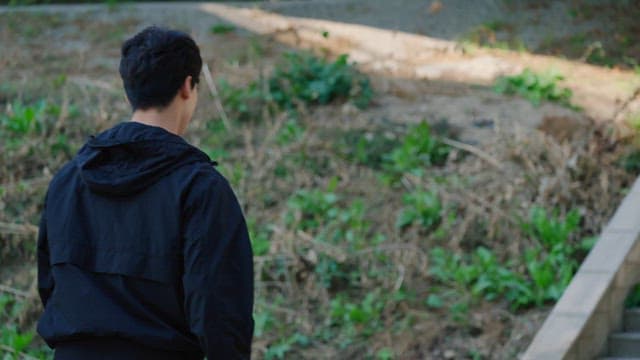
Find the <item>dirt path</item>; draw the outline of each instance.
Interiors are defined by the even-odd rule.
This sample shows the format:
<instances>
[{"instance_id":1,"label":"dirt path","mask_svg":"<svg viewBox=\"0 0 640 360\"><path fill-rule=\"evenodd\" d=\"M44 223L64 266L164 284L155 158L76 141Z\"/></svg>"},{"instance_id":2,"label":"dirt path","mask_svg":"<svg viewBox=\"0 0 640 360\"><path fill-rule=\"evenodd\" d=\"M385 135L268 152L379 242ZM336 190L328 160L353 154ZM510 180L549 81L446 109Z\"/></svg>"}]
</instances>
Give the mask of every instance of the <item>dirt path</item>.
<instances>
[{"instance_id":1,"label":"dirt path","mask_svg":"<svg viewBox=\"0 0 640 360\"><path fill-rule=\"evenodd\" d=\"M128 9L142 15L147 22L163 23L167 15L188 19L190 25L203 31L213 22L223 19L258 34L271 35L287 45L326 51L333 54L347 53L365 69L385 75L404 78L486 85L491 84L498 76L517 73L528 67L538 72L557 71L567 78L563 84L574 92L573 102L584 109L586 115L598 121L624 121L629 114L640 110L640 77L629 71L615 70L557 58L526 53L493 49L464 49L454 40L462 34L482 24L502 18L521 25L521 37L531 46L542 43L549 34L563 36L574 34L600 26L606 26L606 21L571 22L569 8L561 3L523 9L508 7L501 1L485 0L470 4L461 0L442 3L435 1L429 5L417 0L387 1L330 0L265 3L228 3L224 5L208 3L150 3L120 6L116 11L102 12L105 17ZM30 11L63 11L67 12L105 9L103 5L46 5L26 8ZM195 10L217 16L213 18L193 16ZM23 8L0 7L0 12L22 10Z\"/></svg>"},{"instance_id":2,"label":"dirt path","mask_svg":"<svg viewBox=\"0 0 640 360\"><path fill-rule=\"evenodd\" d=\"M406 78L488 85L499 76L518 73L527 67L539 72L557 71L567 78L563 84L574 92L573 102L584 109L585 114L599 121L607 121L615 118L619 122L629 112L628 105L640 86L640 77L629 71L614 70L547 56L493 49L477 49L466 51L453 41L361 25L280 15L253 8L240 8L217 4L204 4L202 9L252 31L275 36L279 40L295 47L322 49L334 54L348 53L350 57L368 70ZM353 13L358 13L362 17L361 9L351 3L355 8L342 12L326 4L338 18L343 19ZM388 17L389 13L380 2L376 2L376 13L366 12L374 17L378 14L384 14ZM429 15L423 10L423 17L408 17L414 26ZM399 8L395 3L386 2L390 10ZM287 9L287 4L281 4L276 8L282 12ZM309 4L307 8L308 14L314 14L313 5ZM326 13L318 12L326 17L331 17ZM301 4L290 4L295 8Z\"/></svg>"},{"instance_id":3,"label":"dirt path","mask_svg":"<svg viewBox=\"0 0 640 360\"><path fill-rule=\"evenodd\" d=\"M235 35L213 37L209 30L213 24L230 21L255 33L270 35L288 45L304 47L325 47L335 54L347 52L364 68L375 76L375 82L378 89L377 106L355 115L348 111L333 115L349 119L355 116L361 119L389 119L400 122L413 123L426 119L433 122L446 121L455 127L461 139L467 143L480 144L493 141L497 129L511 128L515 124L527 128L537 128L546 117L582 117L582 115L555 104L547 103L537 107L520 98L499 96L487 88L471 86L474 84L486 84L503 72L514 72L521 68L497 57L464 55L453 42L355 25L303 19L291 19L258 10L214 4L182 3L125 5L110 9L103 5L53 5L19 8L19 10L40 13L48 12L75 17L80 16L97 23L130 22L133 16L140 27L152 24L176 24L190 30L202 46L205 58L220 76L234 76L238 69L223 64L221 53L232 53L247 44ZM80 37L75 40L61 34L61 29L47 36L52 39L63 39L53 58L87 58L87 67L76 74L69 74L73 82L97 85L116 93L119 87L116 75L119 42L128 34L104 34L104 46L113 46L113 49L102 51L99 58L91 54L100 51ZM317 29L329 29L329 38L325 39ZM16 67L17 71L31 72L35 70ZM251 33L241 31L238 35L246 38ZM13 10L0 6L0 13ZM289 6L300 6L300 2L290 2ZM24 55L27 59L32 52L26 51ZM44 42L41 48L49 52ZM78 31L69 29L62 33Z\"/></svg>"}]
</instances>

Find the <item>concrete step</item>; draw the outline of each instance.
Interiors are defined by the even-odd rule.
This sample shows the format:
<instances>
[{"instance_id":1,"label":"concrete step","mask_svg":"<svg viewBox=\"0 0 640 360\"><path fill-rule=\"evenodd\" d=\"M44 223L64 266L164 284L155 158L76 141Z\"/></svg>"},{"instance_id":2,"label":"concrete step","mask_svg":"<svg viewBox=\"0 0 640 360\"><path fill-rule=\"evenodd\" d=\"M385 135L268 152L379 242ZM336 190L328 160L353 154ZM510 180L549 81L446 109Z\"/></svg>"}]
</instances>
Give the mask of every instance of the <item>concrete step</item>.
<instances>
[{"instance_id":1,"label":"concrete step","mask_svg":"<svg viewBox=\"0 0 640 360\"><path fill-rule=\"evenodd\" d=\"M614 357L635 357L640 358L640 332L628 332L624 333L614 333L609 336L609 356Z\"/></svg>"},{"instance_id":2,"label":"concrete step","mask_svg":"<svg viewBox=\"0 0 640 360\"><path fill-rule=\"evenodd\" d=\"M624 330L627 332L640 332L640 308L629 309L625 310L624 315Z\"/></svg>"}]
</instances>

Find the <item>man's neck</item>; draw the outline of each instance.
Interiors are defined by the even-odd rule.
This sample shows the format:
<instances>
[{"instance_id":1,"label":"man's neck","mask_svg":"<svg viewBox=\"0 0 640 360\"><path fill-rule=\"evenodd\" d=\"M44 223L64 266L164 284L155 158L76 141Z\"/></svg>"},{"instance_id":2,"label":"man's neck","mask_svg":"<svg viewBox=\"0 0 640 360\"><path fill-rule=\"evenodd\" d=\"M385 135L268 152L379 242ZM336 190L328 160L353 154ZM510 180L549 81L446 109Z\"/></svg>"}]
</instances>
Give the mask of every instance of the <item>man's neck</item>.
<instances>
[{"instance_id":1,"label":"man's neck","mask_svg":"<svg viewBox=\"0 0 640 360\"><path fill-rule=\"evenodd\" d=\"M160 127L176 135L180 135L180 127L177 115L170 107L160 110L154 109L138 110L134 111L131 121L137 122L152 126Z\"/></svg>"}]
</instances>

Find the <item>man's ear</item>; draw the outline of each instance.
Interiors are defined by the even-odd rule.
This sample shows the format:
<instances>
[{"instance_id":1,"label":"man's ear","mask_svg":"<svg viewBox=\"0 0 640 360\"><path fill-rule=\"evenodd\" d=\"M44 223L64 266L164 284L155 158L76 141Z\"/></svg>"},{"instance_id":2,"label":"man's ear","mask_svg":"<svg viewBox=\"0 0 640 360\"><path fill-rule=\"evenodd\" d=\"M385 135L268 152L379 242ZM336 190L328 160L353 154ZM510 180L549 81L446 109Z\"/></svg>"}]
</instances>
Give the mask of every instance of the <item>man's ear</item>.
<instances>
[{"instance_id":1,"label":"man's ear","mask_svg":"<svg viewBox=\"0 0 640 360\"><path fill-rule=\"evenodd\" d=\"M193 82L192 76L187 76L184 81L179 91L181 98L185 100L192 96L193 93L195 89L192 86L192 80Z\"/></svg>"}]
</instances>

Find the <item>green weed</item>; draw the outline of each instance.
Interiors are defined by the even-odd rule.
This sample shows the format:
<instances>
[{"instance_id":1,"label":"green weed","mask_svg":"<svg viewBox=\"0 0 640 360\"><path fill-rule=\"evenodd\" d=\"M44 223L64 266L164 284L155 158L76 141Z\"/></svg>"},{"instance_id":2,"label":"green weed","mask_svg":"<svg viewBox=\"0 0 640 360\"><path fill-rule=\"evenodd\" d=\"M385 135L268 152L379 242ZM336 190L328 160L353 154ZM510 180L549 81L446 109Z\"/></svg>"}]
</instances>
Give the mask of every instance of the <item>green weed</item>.
<instances>
[{"instance_id":1,"label":"green weed","mask_svg":"<svg viewBox=\"0 0 640 360\"><path fill-rule=\"evenodd\" d=\"M424 121L409 129L399 146L384 158L383 170L386 172L385 179L388 183L393 183L399 179L404 173L411 173L421 177L426 167L443 165L446 161L450 151L449 147L441 142L432 134L431 129L428 123Z\"/></svg>"},{"instance_id":2,"label":"green weed","mask_svg":"<svg viewBox=\"0 0 640 360\"><path fill-rule=\"evenodd\" d=\"M436 248L431 251L432 266L429 273L442 283L452 283L461 288L469 291L475 297L482 297L488 300L495 300L503 296L509 299L513 298L522 287L523 280L509 268L510 264L504 265L499 262L491 250L480 246L471 256L464 258L460 255L451 253L441 248Z\"/></svg>"},{"instance_id":3,"label":"green weed","mask_svg":"<svg viewBox=\"0 0 640 360\"><path fill-rule=\"evenodd\" d=\"M395 135L387 132L375 131L370 132L357 129L355 130L350 130L340 134L337 146L337 152L348 160L377 170L382 169L385 157L399 145L399 142Z\"/></svg>"},{"instance_id":4,"label":"green weed","mask_svg":"<svg viewBox=\"0 0 640 360\"><path fill-rule=\"evenodd\" d=\"M2 335L0 335L0 344L1 344L13 350L17 354L24 352L31 343L33 341L34 335L32 332L20 333L15 326L5 326L2 330Z\"/></svg>"},{"instance_id":5,"label":"green weed","mask_svg":"<svg viewBox=\"0 0 640 360\"><path fill-rule=\"evenodd\" d=\"M297 120L293 119L288 119L278 133L276 137L276 143L279 145L287 145L294 142L299 140L303 137L305 129L301 126Z\"/></svg>"},{"instance_id":6,"label":"green weed","mask_svg":"<svg viewBox=\"0 0 640 360\"><path fill-rule=\"evenodd\" d=\"M331 181L325 192L319 189L309 190L300 190L295 193L288 199L287 204L290 210L287 214L287 223L290 225L297 221L297 228L304 231L318 229L323 222L334 220L338 217L338 206L337 208L338 197L334 191L337 185L337 181Z\"/></svg>"},{"instance_id":7,"label":"green weed","mask_svg":"<svg viewBox=\"0 0 640 360\"><path fill-rule=\"evenodd\" d=\"M629 173L636 174L640 172L640 149L637 147L640 142L640 112L636 112L628 115L625 120L626 124L632 131L631 142L635 145L618 159L618 163L623 169Z\"/></svg>"},{"instance_id":8,"label":"green weed","mask_svg":"<svg viewBox=\"0 0 640 360\"><path fill-rule=\"evenodd\" d=\"M55 87L53 88L59 89L63 88L66 83L67 83L68 79L66 74L62 74L58 75L53 79L52 84Z\"/></svg>"},{"instance_id":9,"label":"green weed","mask_svg":"<svg viewBox=\"0 0 640 360\"><path fill-rule=\"evenodd\" d=\"M629 173L636 174L640 173L640 150L632 150L623 156L619 161L620 166Z\"/></svg>"},{"instance_id":10,"label":"green weed","mask_svg":"<svg viewBox=\"0 0 640 360\"><path fill-rule=\"evenodd\" d=\"M523 230L536 240L536 246L526 251L524 257L527 279L527 285L526 290L514 299L514 307L533 305L540 306L546 302L558 300L570 282L579 265L577 254L582 251L588 251L594 243L595 238L587 238L578 243L572 242L571 235L577 231L580 221L580 214L575 210L568 212L563 220L555 214L551 214L539 207L534 207L530 212L528 221L523 224Z\"/></svg>"},{"instance_id":11,"label":"green weed","mask_svg":"<svg viewBox=\"0 0 640 360\"><path fill-rule=\"evenodd\" d=\"M323 105L339 99L352 101L359 108L366 108L372 100L373 92L368 78L357 71L353 66L349 64L347 55L340 55L333 63L308 53L289 52L285 54L283 60L277 66L268 82L271 98L283 109L295 109L298 103L309 105Z\"/></svg>"},{"instance_id":12,"label":"green weed","mask_svg":"<svg viewBox=\"0 0 640 360\"><path fill-rule=\"evenodd\" d=\"M270 246L270 229L264 226L260 227L256 222L255 219L249 218L247 222L249 234L251 242L253 253L256 256L261 256L265 255L269 252Z\"/></svg>"},{"instance_id":13,"label":"green weed","mask_svg":"<svg viewBox=\"0 0 640 360\"><path fill-rule=\"evenodd\" d=\"M218 35L227 34L235 31L236 27L232 25L224 23L217 23L219 24L214 24L210 29L211 33Z\"/></svg>"},{"instance_id":14,"label":"green weed","mask_svg":"<svg viewBox=\"0 0 640 360\"><path fill-rule=\"evenodd\" d=\"M557 214L550 216L544 208L538 207L533 207L530 211L529 220L522 224L524 231L537 239L547 248L564 247L569 246L568 242L571 234L578 229L580 219L580 215L577 210L573 210L566 214L565 219L558 219Z\"/></svg>"},{"instance_id":15,"label":"green weed","mask_svg":"<svg viewBox=\"0 0 640 360\"><path fill-rule=\"evenodd\" d=\"M481 297L489 301L503 298L509 302L514 309L533 305L540 306L547 301L559 299L579 265L574 255L580 250L589 250L595 239L590 238L577 245L572 243L570 237L577 229L581 217L577 211L570 211L563 220L549 214L542 208L533 208L528 219L523 225L523 230L537 241L534 247L525 252L524 258L504 264L500 262L492 251L484 247L478 247L472 255L464 257L447 251L442 248L436 248L431 251L431 263L430 274L441 283L455 286L460 290L467 291L474 298ZM436 295L427 299L427 306L436 307L441 304L440 298ZM520 273L515 269L526 268L526 273Z\"/></svg>"},{"instance_id":16,"label":"green weed","mask_svg":"<svg viewBox=\"0 0 640 360\"><path fill-rule=\"evenodd\" d=\"M251 82L243 87L233 86L223 79L219 81L219 90L221 99L226 110L231 118L241 121L259 120L265 107L271 113L277 110L295 111L300 106L325 105L337 100L344 100L353 102L358 108L365 108L372 101L373 93L368 77L358 72L352 65L348 63L346 55L341 56L332 63L308 53L289 52L285 54L272 73L266 80L259 79Z\"/></svg>"},{"instance_id":17,"label":"green weed","mask_svg":"<svg viewBox=\"0 0 640 360\"><path fill-rule=\"evenodd\" d=\"M396 228L403 228L411 225L417 223L427 230L438 224L441 219L443 208L437 193L419 190L404 195L403 201L405 205L398 216L396 223Z\"/></svg>"},{"instance_id":18,"label":"green weed","mask_svg":"<svg viewBox=\"0 0 640 360\"><path fill-rule=\"evenodd\" d=\"M68 157L72 156L74 152L74 147L69 141L68 137L64 134L59 134L55 137L55 141L50 147L52 155L63 154Z\"/></svg>"},{"instance_id":19,"label":"green weed","mask_svg":"<svg viewBox=\"0 0 640 360\"><path fill-rule=\"evenodd\" d=\"M7 109L5 114L0 115L0 129L15 135L24 135L41 130L48 107L46 101L41 100L32 105L26 105L19 101L13 102Z\"/></svg>"},{"instance_id":20,"label":"green weed","mask_svg":"<svg viewBox=\"0 0 640 360\"><path fill-rule=\"evenodd\" d=\"M319 254L313 269L321 283L327 288L335 288L357 283L359 278L364 275L347 256L369 247L379 244L385 240L383 235L371 233L371 225L366 219L366 209L361 199L354 199L348 203L341 203L341 197L334 192L338 182L335 178L329 184L326 190L315 189L311 190L302 189L296 192L288 199L287 204L288 210L285 215L285 223L290 227L304 231L313 236L314 241L326 245L335 250Z\"/></svg>"},{"instance_id":21,"label":"green weed","mask_svg":"<svg viewBox=\"0 0 640 360\"><path fill-rule=\"evenodd\" d=\"M106 4L109 11L114 11L117 9L121 2L120 0L105 0L104 3Z\"/></svg>"},{"instance_id":22,"label":"green weed","mask_svg":"<svg viewBox=\"0 0 640 360\"><path fill-rule=\"evenodd\" d=\"M15 324L16 320L23 311L25 304L16 300L16 298L6 294L0 294L0 353L4 353L2 360L16 360L25 358L29 356L41 359L47 359L52 358L51 353L48 349L38 349L33 346L33 340L36 334L32 331L20 331Z\"/></svg>"},{"instance_id":23,"label":"green weed","mask_svg":"<svg viewBox=\"0 0 640 360\"><path fill-rule=\"evenodd\" d=\"M639 307L640 305L640 284L636 284L630 291L625 301L625 307L628 308L632 308Z\"/></svg>"},{"instance_id":24,"label":"green weed","mask_svg":"<svg viewBox=\"0 0 640 360\"><path fill-rule=\"evenodd\" d=\"M203 137L203 143L201 146L202 150L212 159L221 162L229 158L229 153L227 149L239 144L239 139L236 133L229 132L222 120L217 118L207 121L205 127L207 131L201 133Z\"/></svg>"},{"instance_id":25,"label":"green weed","mask_svg":"<svg viewBox=\"0 0 640 360\"><path fill-rule=\"evenodd\" d=\"M306 335L297 332L292 335L276 343L269 346L265 354L265 360L274 359L285 359L287 354L292 350L295 345L298 348L303 348L309 345L310 341Z\"/></svg>"},{"instance_id":26,"label":"green weed","mask_svg":"<svg viewBox=\"0 0 640 360\"><path fill-rule=\"evenodd\" d=\"M273 314L268 311L257 311L253 314L255 326L254 334L257 338L261 338L268 330L272 328L275 320Z\"/></svg>"},{"instance_id":27,"label":"green weed","mask_svg":"<svg viewBox=\"0 0 640 360\"><path fill-rule=\"evenodd\" d=\"M376 352L376 358L379 360L392 360L394 357L394 351L390 348L386 347L381 349Z\"/></svg>"},{"instance_id":28,"label":"green weed","mask_svg":"<svg viewBox=\"0 0 640 360\"><path fill-rule=\"evenodd\" d=\"M444 305L444 301L440 295L435 294L431 294L426 298L425 303L428 307L435 309L439 309L443 307Z\"/></svg>"},{"instance_id":29,"label":"green weed","mask_svg":"<svg viewBox=\"0 0 640 360\"><path fill-rule=\"evenodd\" d=\"M540 74L535 73L529 69L526 69L520 74L512 76L501 77L497 79L494 86L494 90L498 93L503 94L517 94L527 99L532 103L537 106L543 101L555 102L570 107L574 107L570 102L572 95L572 90L565 88L560 88L557 83L565 78L561 75L556 73Z\"/></svg>"},{"instance_id":30,"label":"green weed","mask_svg":"<svg viewBox=\"0 0 640 360\"><path fill-rule=\"evenodd\" d=\"M538 306L543 305L546 301L559 299L562 293L570 281L577 266L574 260L568 258L562 253L553 252L545 254L541 248L536 248L525 251L525 260L527 272L532 282L530 287L528 287L526 293L516 300L518 305L526 305L533 303Z\"/></svg>"},{"instance_id":31,"label":"green weed","mask_svg":"<svg viewBox=\"0 0 640 360\"><path fill-rule=\"evenodd\" d=\"M563 220L548 214L543 208L535 207L530 212L529 221L522 226L525 232L536 239L538 243L536 247L530 249L525 252L525 261L530 287L526 294L517 300L517 305L527 305L533 303L539 306L550 300L558 300L571 280L579 264L574 255L581 246L571 243L570 235L578 229L580 214L575 210L568 213Z\"/></svg>"},{"instance_id":32,"label":"green weed","mask_svg":"<svg viewBox=\"0 0 640 360\"><path fill-rule=\"evenodd\" d=\"M295 222L295 227L304 231L310 231L315 235L315 239L322 242L339 246L348 253L361 250L370 245L375 245L385 240L382 236L370 234L370 224L366 219L364 202L360 199L354 199L346 204L339 204L340 197L334 193L331 184L327 191L317 190L301 190L295 193L288 201L289 211L287 215L289 225Z\"/></svg>"},{"instance_id":33,"label":"green weed","mask_svg":"<svg viewBox=\"0 0 640 360\"><path fill-rule=\"evenodd\" d=\"M343 347L347 346L357 338L367 338L383 329L383 323L382 314L387 302L384 296L378 291L374 291L366 294L362 300L358 302L352 302L347 297L342 294L331 300L330 309L331 326L337 330L341 337L341 342Z\"/></svg>"},{"instance_id":34,"label":"green weed","mask_svg":"<svg viewBox=\"0 0 640 360\"><path fill-rule=\"evenodd\" d=\"M484 359L484 356L480 351L476 350L471 350L470 352L469 350L468 357L472 360L480 360Z\"/></svg>"},{"instance_id":35,"label":"green weed","mask_svg":"<svg viewBox=\"0 0 640 360\"><path fill-rule=\"evenodd\" d=\"M266 103L267 99L266 95L262 90L260 83L256 81L250 83L244 87L237 87L232 85L223 78L218 83L219 94L225 110L230 118L240 122L257 121L261 118L261 109Z\"/></svg>"}]
</instances>

